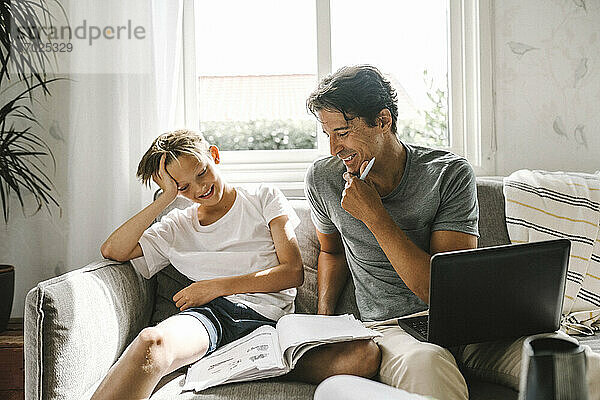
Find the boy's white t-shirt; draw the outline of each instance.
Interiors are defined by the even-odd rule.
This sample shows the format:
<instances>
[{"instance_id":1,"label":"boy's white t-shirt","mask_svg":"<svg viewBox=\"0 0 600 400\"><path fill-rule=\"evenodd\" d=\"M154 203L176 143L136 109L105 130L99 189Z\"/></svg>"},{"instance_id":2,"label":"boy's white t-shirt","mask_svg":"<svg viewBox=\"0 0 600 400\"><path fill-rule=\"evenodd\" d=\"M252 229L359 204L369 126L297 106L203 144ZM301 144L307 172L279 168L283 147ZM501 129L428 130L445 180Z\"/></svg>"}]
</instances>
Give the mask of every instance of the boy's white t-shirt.
<instances>
[{"instance_id":1,"label":"boy's white t-shirt","mask_svg":"<svg viewBox=\"0 0 600 400\"><path fill-rule=\"evenodd\" d=\"M151 226L144 232L139 241L144 256L131 260L132 264L142 276L148 279L170 263L189 279L195 281L248 274L269 268L279 264L268 222L279 216L287 215L294 229L301 223L294 210L279 189L264 185L251 188L236 187L237 195L234 203L230 210L215 223L205 226L200 225L197 214L200 204L196 203L185 209L174 209ZM266 317L275 321L287 313L293 312L296 287L272 293L248 293L231 295L224 297L233 302L244 304Z\"/></svg>"}]
</instances>

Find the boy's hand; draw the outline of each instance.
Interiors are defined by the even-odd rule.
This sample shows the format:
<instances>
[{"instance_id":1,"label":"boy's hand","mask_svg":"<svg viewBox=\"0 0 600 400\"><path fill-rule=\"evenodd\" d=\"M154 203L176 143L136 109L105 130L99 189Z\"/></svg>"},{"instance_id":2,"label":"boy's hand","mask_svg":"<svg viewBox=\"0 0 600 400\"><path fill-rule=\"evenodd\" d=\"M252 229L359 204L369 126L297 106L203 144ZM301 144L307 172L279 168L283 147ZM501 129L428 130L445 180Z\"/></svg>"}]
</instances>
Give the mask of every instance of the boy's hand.
<instances>
[{"instance_id":1,"label":"boy's hand","mask_svg":"<svg viewBox=\"0 0 600 400\"><path fill-rule=\"evenodd\" d=\"M160 165L159 172L152 175L153 180L162 190L165 195L172 196L174 199L178 193L177 183L175 181L166 170L165 164L166 154L161 155Z\"/></svg>"},{"instance_id":2,"label":"boy's hand","mask_svg":"<svg viewBox=\"0 0 600 400\"><path fill-rule=\"evenodd\" d=\"M195 282L180 291L173 296L173 300L178 308L182 311L191 307L201 306L213 300L221 295L218 289L218 284L212 280L206 280Z\"/></svg>"}]
</instances>

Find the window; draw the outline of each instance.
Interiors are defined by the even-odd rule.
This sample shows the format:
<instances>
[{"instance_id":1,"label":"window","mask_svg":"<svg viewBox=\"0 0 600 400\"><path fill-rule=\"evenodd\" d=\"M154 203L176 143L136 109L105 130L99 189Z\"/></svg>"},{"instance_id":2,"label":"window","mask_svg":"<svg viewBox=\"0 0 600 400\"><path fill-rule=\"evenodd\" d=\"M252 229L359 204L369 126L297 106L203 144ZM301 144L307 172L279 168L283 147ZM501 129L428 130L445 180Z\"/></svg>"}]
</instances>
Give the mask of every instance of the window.
<instances>
[{"instance_id":1,"label":"window","mask_svg":"<svg viewBox=\"0 0 600 400\"><path fill-rule=\"evenodd\" d=\"M398 133L403 141L437 147L448 147L449 143L447 124L448 115L447 8L447 0L433 0L413 2L386 0L374 0L367 3L359 0L330 0L331 14L331 32L332 70L336 70L345 65L362 64L372 64L379 67L396 89L398 100Z\"/></svg>"},{"instance_id":2,"label":"window","mask_svg":"<svg viewBox=\"0 0 600 400\"><path fill-rule=\"evenodd\" d=\"M489 24L489 0L431 0L419 2L340 0L273 0L202 2L184 0L183 51L185 124L202 130L208 139L223 151L223 171L232 183L267 181L276 183L289 193L300 194L306 168L317 156L328 154L328 144L314 118L305 111L305 100L320 78L344 65L367 63L378 66L392 82L398 93L399 107L398 133L405 141L450 149L469 158L479 172L486 172L486 163L491 164L492 144Z\"/></svg>"},{"instance_id":3,"label":"window","mask_svg":"<svg viewBox=\"0 0 600 400\"><path fill-rule=\"evenodd\" d=\"M210 141L223 150L261 150L316 149L316 131L314 118L307 114L304 105L306 99L317 83L316 40L316 27L314 3L303 0L288 1L270 0L249 1L224 0L217 2L195 2L196 68L200 128Z\"/></svg>"}]
</instances>

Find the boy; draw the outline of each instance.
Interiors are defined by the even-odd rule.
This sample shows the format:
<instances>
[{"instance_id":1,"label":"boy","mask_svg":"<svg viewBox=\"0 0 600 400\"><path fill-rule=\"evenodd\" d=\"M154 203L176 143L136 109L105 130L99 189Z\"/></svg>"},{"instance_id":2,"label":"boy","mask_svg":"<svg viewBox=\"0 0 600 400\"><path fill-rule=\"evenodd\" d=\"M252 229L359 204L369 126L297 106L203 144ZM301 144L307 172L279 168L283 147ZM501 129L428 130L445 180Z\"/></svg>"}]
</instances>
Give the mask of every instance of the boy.
<instances>
[{"instance_id":1,"label":"boy","mask_svg":"<svg viewBox=\"0 0 600 400\"><path fill-rule=\"evenodd\" d=\"M138 167L137 176L145 184L152 178L163 191L156 200L113 232L102 246L101 251L104 257L124 262L130 260L132 264L145 278L149 278L169 263L195 282L174 295L173 300L181 312L152 327L143 329L107 374L92 399L148 398L162 377L247 334L263 324L273 325L284 314L293 312L296 289L303 281L303 267L294 228L299 224L299 219L281 192L274 188L262 185L256 189L235 188L224 181L216 168L219 161L219 150L214 146L208 146L202 135L185 129L158 136L143 157ZM174 201L179 193L195 203L183 211L176 208L150 227L155 218Z\"/></svg>"}]
</instances>

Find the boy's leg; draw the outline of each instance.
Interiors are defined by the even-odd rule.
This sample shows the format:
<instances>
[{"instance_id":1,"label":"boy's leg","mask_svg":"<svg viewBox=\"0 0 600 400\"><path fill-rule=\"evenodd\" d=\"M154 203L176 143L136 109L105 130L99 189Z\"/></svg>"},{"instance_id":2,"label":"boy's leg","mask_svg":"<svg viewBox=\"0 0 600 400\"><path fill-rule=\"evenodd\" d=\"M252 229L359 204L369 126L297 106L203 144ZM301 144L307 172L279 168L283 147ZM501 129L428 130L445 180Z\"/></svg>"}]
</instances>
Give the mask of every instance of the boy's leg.
<instances>
[{"instance_id":1,"label":"boy's leg","mask_svg":"<svg viewBox=\"0 0 600 400\"><path fill-rule=\"evenodd\" d=\"M455 355L465 373L483 380L510 387L518 391L520 382L521 361L523 344L525 337L512 341L505 341L491 342L462 346L455 351ZM583 345L587 360L587 380L590 399L600 399L600 354L593 352L589 346ZM559 335L568 336L562 332L558 332Z\"/></svg>"},{"instance_id":2,"label":"boy's leg","mask_svg":"<svg viewBox=\"0 0 600 400\"><path fill-rule=\"evenodd\" d=\"M308 352L299 361L296 367L287 377L291 379L317 383L333 375L346 374L365 377L375 377L376 366L380 363L379 378L381 382L410 392L441 399L458 400L468 400L468 391L465 380L460 372L453 356L447 349L417 340L403 330L394 321L389 323L371 324L367 323L366 326L383 333L383 337L376 338L375 342L379 345L380 353L365 345L373 341L359 341L339 343L318 347Z\"/></svg>"},{"instance_id":3,"label":"boy's leg","mask_svg":"<svg viewBox=\"0 0 600 400\"><path fill-rule=\"evenodd\" d=\"M379 368L380 360L380 352L378 347L373 340L357 340L346 342L327 344L314 348L305 353L298 361L294 369L284 377L287 379L317 384L329 377L342 374L359 376L367 378L370 378L376 375Z\"/></svg>"},{"instance_id":4,"label":"boy's leg","mask_svg":"<svg viewBox=\"0 0 600 400\"><path fill-rule=\"evenodd\" d=\"M381 350L382 359L378 378L381 382L409 392L432 397L437 399L460 400L468 400L468 390L465 380L458 367L455 359L449 350L433 344L419 341L399 327L393 319L376 325L364 324L372 329L380 332L384 335L375 339Z\"/></svg>"},{"instance_id":5,"label":"boy's leg","mask_svg":"<svg viewBox=\"0 0 600 400\"><path fill-rule=\"evenodd\" d=\"M165 375L199 359L206 353L209 345L209 338L206 328L197 318L189 315L175 315L163 321L156 326L143 329L133 342L129 345L117 362L113 365L93 396L92 400L107 399L144 399L149 397L161 378Z\"/></svg>"}]
</instances>

